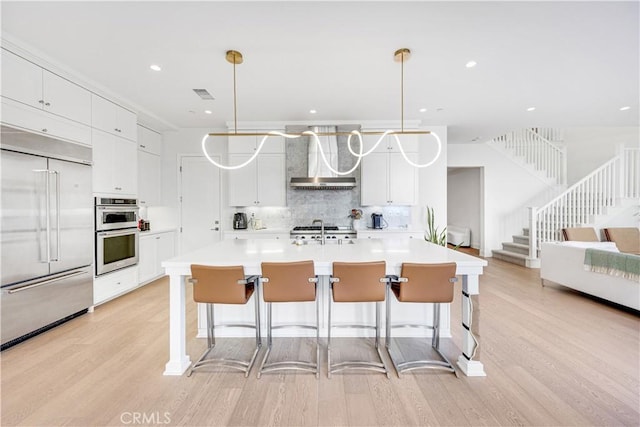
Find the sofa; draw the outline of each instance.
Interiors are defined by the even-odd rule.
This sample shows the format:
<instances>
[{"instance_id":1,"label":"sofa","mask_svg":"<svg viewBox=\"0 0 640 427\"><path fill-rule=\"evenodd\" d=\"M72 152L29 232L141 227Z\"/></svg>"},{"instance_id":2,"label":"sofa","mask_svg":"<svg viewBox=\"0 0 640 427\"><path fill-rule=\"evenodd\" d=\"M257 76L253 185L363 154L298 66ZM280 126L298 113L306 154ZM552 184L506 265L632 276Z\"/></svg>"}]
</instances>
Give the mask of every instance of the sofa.
<instances>
[{"instance_id":1,"label":"sofa","mask_svg":"<svg viewBox=\"0 0 640 427\"><path fill-rule=\"evenodd\" d=\"M585 256L587 249L605 250L620 253L613 242L558 242L542 243L540 249L541 266L540 271L541 280L553 282L614 303L640 311L640 282L636 276L628 278L589 270L589 266L585 266ZM626 256L637 256L635 255L620 254Z\"/></svg>"},{"instance_id":2,"label":"sofa","mask_svg":"<svg viewBox=\"0 0 640 427\"><path fill-rule=\"evenodd\" d=\"M470 228L454 225L447 225L447 243L453 245L458 245L464 247L468 247L471 245L470 238Z\"/></svg>"},{"instance_id":3,"label":"sofa","mask_svg":"<svg viewBox=\"0 0 640 427\"><path fill-rule=\"evenodd\" d=\"M606 240L615 243L618 249L622 252L633 254L640 255L640 231L638 228L630 227L618 227L614 228L605 228L603 229Z\"/></svg>"}]
</instances>

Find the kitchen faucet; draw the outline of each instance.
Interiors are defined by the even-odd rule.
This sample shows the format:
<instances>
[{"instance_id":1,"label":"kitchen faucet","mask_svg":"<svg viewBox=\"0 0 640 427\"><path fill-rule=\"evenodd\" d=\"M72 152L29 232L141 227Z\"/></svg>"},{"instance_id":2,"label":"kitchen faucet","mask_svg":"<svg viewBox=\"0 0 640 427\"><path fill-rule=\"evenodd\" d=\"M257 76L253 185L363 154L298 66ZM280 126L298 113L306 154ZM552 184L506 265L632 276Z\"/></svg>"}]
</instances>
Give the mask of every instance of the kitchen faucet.
<instances>
[{"instance_id":1,"label":"kitchen faucet","mask_svg":"<svg viewBox=\"0 0 640 427\"><path fill-rule=\"evenodd\" d=\"M312 225L313 225L319 222L321 227L321 242L320 240L321 245L324 245L325 243L325 232L324 223L322 219L315 219L312 221Z\"/></svg>"}]
</instances>

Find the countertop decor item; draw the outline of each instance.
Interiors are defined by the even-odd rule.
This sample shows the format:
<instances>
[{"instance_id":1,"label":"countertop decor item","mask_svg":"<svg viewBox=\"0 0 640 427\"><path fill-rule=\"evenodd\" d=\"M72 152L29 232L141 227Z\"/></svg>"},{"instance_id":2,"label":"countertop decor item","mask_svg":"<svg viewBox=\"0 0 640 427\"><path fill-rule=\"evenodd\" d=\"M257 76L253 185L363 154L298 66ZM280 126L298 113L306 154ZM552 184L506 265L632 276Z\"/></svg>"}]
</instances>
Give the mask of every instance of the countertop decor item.
<instances>
[{"instance_id":1,"label":"countertop decor item","mask_svg":"<svg viewBox=\"0 0 640 427\"><path fill-rule=\"evenodd\" d=\"M387 135L393 136L403 157L407 163L414 167L420 168L430 166L439 158L442 148L442 142L437 134L426 130L404 130L404 62L410 58L411 51L407 48L402 48L394 51L394 60L401 63L401 130L371 131L360 132L355 130L350 132L316 132L309 130L294 134L289 134L278 131L258 132L238 132L237 119L237 102L236 65L243 64L243 56L239 51L232 50L226 51L226 60L233 65L234 132L220 133L216 132L205 134L201 142L202 150L206 158L217 167L228 170L239 169L249 164L257 157L266 141L271 136L279 136L291 139L299 138L303 136L310 136L312 141L316 144L323 162L331 172L339 176L350 175L360 164L362 158L374 151ZM250 136L263 137L254 154L243 163L236 165L223 165L215 161L207 152L206 145L208 137L226 137L230 141L237 136L243 137ZM338 136L340 135L347 136L348 151L357 158L355 165L347 171L339 171L332 167L322 148L319 136ZM431 135L435 138L437 145L437 151L432 160L423 164L418 164L409 159L404 150L400 139L401 135ZM368 151L364 152L362 135L380 135L379 139ZM354 136L359 140L359 148L358 153L352 149L351 141Z\"/></svg>"}]
</instances>

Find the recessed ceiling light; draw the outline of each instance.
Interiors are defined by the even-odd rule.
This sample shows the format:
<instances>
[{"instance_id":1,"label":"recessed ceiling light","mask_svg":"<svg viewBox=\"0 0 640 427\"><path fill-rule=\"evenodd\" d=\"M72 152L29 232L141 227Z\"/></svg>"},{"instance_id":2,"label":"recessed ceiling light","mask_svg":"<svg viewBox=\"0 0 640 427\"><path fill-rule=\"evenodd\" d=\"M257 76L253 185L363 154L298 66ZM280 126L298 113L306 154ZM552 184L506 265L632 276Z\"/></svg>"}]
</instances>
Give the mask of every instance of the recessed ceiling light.
<instances>
[{"instance_id":1,"label":"recessed ceiling light","mask_svg":"<svg viewBox=\"0 0 640 427\"><path fill-rule=\"evenodd\" d=\"M470 61L466 63L466 67L468 68L472 68L476 66L478 64L474 61Z\"/></svg>"},{"instance_id":2,"label":"recessed ceiling light","mask_svg":"<svg viewBox=\"0 0 640 427\"><path fill-rule=\"evenodd\" d=\"M527 108L527 111L532 111L536 110L536 107L531 107Z\"/></svg>"},{"instance_id":3,"label":"recessed ceiling light","mask_svg":"<svg viewBox=\"0 0 640 427\"><path fill-rule=\"evenodd\" d=\"M316 114L317 112L317 110L313 109L309 110L309 113L312 114Z\"/></svg>"},{"instance_id":4,"label":"recessed ceiling light","mask_svg":"<svg viewBox=\"0 0 640 427\"><path fill-rule=\"evenodd\" d=\"M152 70L157 71L161 71L161 67L159 65L153 64L150 66L151 71Z\"/></svg>"},{"instance_id":5,"label":"recessed ceiling light","mask_svg":"<svg viewBox=\"0 0 640 427\"><path fill-rule=\"evenodd\" d=\"M208 110L205 110L204 113L207 114L212 114L212 111Z\"/></svg>"},{"instance_id":6,"label":"recessed ceiling light","mask_svg":"<svg viewBox=\"0 0 640 427\"><path fill-rule=\"evenodd\" d=\"M630 106L623 106L625 107L621 107L620 110L621 111L625 111L630 109Z\"/></svg>"},{"instance_id":7,"label":"recessed ceiling light","mask_svg":"<svg viewBox=\"0 0 640 427\"><path fill-rule=\"evenodd\" d=\"M425 108L421 108L420 107L419 112L423 113L427 111L427 109Z\"/></svg>"}]
</instances>

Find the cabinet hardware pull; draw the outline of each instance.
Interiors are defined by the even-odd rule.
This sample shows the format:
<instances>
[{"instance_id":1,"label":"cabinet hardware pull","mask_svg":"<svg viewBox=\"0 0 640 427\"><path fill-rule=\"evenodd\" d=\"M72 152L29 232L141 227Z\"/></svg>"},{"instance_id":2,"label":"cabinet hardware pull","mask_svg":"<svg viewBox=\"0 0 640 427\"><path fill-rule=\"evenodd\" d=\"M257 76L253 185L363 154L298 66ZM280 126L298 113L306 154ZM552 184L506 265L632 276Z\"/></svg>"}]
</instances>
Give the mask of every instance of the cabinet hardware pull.
<instances>
[{"instance_id":1,"label":"cabinet hardware pull","mask_svg":"<svg viewBox=\"0 0 640 427\"><path fill-rule=\"evenodd\" d=\"M48 106L50 106L50 104L51 103L47 102L43 105Z\"/></svg>"},{"instance_id":2,"label":"cabinet hardware pull","mask_svg":"<svg viewBox=\"0 0 640 427\"><path fill-rule=\"evenodd\" d=\"M46 132L44 133L48 132L48 129L44 128L43 127L42 132Z\"/></svg>"},{"instance_id":3,"label":"cabinet hardware pull","mask_svg":"<svg viewBox=\"0 0 640 427\"><path fill-rule=\"evenodd\" d=\"M146 148L146 146L141 144L140 147L142 148Z\"/></svg>"},{"instance_id":4,"label":"cabinet hardware pull","mask_svg":"<svg viewBox=\"0 0 640 427\"><path fill-rule=\"evenodd\" d=\"M44 104L44 100L39 100L38 103L43 104Z\"/></svg>"}]
</instances>

